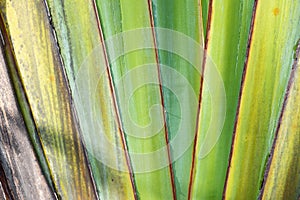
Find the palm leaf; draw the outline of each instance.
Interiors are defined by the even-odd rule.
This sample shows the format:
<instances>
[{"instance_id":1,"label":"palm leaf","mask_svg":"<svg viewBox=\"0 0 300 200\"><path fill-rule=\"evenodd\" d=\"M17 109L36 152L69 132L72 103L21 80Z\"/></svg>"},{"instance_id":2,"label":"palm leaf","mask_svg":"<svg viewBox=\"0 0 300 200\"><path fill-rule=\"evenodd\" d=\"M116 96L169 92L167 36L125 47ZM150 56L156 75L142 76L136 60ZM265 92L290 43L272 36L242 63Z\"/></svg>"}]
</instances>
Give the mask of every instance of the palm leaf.
<instances>
[{"instance_id":1,"label":"palm leaf","mask_svg":"<svg viewBox=\"0 0 300 200\"><path fill-rule=\"evenodd\" d=\"M296 103L299 96L299 63L300 43L298 42L297 48L295 53L296 57L292 69L284 99L283 106L281 109L279 121L276 130L271 153L265 174L265 180L263 188L259 196L263 199L281 198L296 199L299 195L299 183L300 179L299 174L299 147L298 149L299 141L299 109Z\"/></svg>"},{"instance_id":2,"label":"palm leaf","mask_svg":"<svg viewBox=\"0 0 300 200\"><path fill-rule=\"evenodd\" d=\"M1 102L0 100L1 132L0 146L1 152L1 164L0 171L1 175L0 194L0 198L5 199L5 195L15 199L23 199L42 198L44 197L49 199L54 197L50 188L49 188L45 179L50 180L48 170L44 168L44 176L38 162L37 162L32 148L28 148L31 144L27 134L27 129L21 113L18 108L18 102L9 78L9 67L5 64L2 51L1 53L0 58L0 71L1 77L0 86L3 90L0 96ZM17 79L13 79L16 87L20 85ZM10 179L14 176L20 179ZM37 143L35 147L40 148ZM14 190L9 190L9 188L14 188ZM36 176L32 176L32 174L36 174ZM23 107L26 107L24 102ZM44 163L44 160L40 161Z\"/></svg>"},{"instance_id":3,"label":"palm leaf","mask_svg":"<svg viewBox=\"0 0 300 200\"><path fill-rule=\"evenodd\" d=\"M15 67L18 74L30 107L26 112L31 112L32 118L32 122L35 126L49 170L50 175L54 185L55 191L63 198L95 198L88 167L86 164L85 151L82 145L75 121L73 116L69 93L58 53L47 16L46 8L43 2L24 1L19 3L13 2L7 2L1 11L2 17L6 26L6 30L9 34L11 40L5 40L5 43L10 46L14 54L16 66L11 66L11 68ZM36 32L32 32L33 28ZM17 17L16 13L20 14ZM13 63L8 64L13 65Z\"/></svg>"},{"instance_id":4,"label":"palm leaf","mask_svg":"<svg viewBox=\"0 0 300 200\"><path fill-rule=\"evenodd\" d=\"M262 180L267 160L278 121L282 104L287 86L288 78L282 77L289 77L293 60L294 51L293 48L300 35L297 31L300 25L298 20L300 16L298 1L291 4L287 2L277 1L268 2L256 2L252 34L250 40L250 48L245 65L243 83L242 81L241 99L234 132L235 135L233 143L232 155L228 177L226 195L229 198L243 197L254 198L258 195ZM243 174L251 172L251 176L240 178ZM238 180L240 184L239 188L235 187ZM268 14L264 14L266 10L270 10ZM243 156L243 162L240 161ZM253 184L248 185L249 182Z\"/></svg>"},{"instance_id":5,"label":"palm leaf","mask_svg":"<svg viewBox=\"0 0 300 200\"><path fill-rule=\"evenodd\" d=\"M300 194L299 167L299 76L299 57L300 3L294 0L238 1L188 0L92 0L88 1L30 0L2 0L0 4L1 50L0 85L1 91L0 100L0 199L205 199L298 199Z\"/></svg>"},{"instance_id":6,"label":"palm leaf","mask_svg":"<svg viewBox=\"0 0 300 200\"><path fill-rule=\"evenodd\" d=\"M204 70L208 71L210 67L210 59L215 63L224 83L226 94L226 102L216 102L220 105L216 105L215 101L211 100L212 95L217 95L211 93L220 93L220 91L211 91L209 85L204 85L201 96L199 127L197 135L198 137L196 147L197 151L195 153L196 160L194 172L195 180L191 184L191 195L192 199L205 199L210 198L217 199L221 199L225 180L231 143L231 139L238 100L243 67L246 55L248 37L250 30L251 19L253 7L253 1L245 1L222 3L215 1L211 1L210 6L206 37L207 61L203 64ZM217 142L213 149L209 149L207 152L211 150L207 156L202 150L206 137L218 132L211 127L217 127L217 122L211 123L212 115L212 108L221 110L222 106L226 106L225 115L225 119L223 129ZM204 71L204 81L209 79L205 77L209 74ZM222 121L222 118L216 121ZM237 24L234 26L231 24Z\"/></svg>"}]
</instances>

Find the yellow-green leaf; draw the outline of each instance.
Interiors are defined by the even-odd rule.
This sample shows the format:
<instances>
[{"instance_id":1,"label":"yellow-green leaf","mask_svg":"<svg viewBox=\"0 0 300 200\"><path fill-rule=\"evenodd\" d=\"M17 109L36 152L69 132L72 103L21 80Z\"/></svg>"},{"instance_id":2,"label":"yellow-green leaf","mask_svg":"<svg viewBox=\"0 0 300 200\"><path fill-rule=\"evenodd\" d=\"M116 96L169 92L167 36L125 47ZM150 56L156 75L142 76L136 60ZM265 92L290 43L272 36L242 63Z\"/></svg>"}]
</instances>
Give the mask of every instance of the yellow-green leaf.
<instances>
[{"instance_id":1,"label":"yellow-green leaf","mask_svg":"<svg viewBox=\"0 0 300 200\"><path fill-rule=\"evenodd\" d=\"M292 64L294 52L293 48L300 35L300 2L291 0L287 1L273 0L267 0L265 1L256 1L257 5L254 17L253 32L249 42L250 50L245 66L245 75L243 79L240 104L237 116L237 123L234 131L235 135L233 143L232 154L232 158L229 164L229 172L225 194L226 199L233 199L237 198L250 199L257 198L260 189L265 167L267 161L283 101L288 79Z\"/></svg>"},{"instance_id":2,"label":"yellow-green leaf","mask_svg":"<svg viewBox=\"0 0 300 200\"><path fill-rule=\"evenodd\" d=\"M300 43L299 41L295 61L293 66L287 91L281 113L280 120L277 127L274 146L271 157L270 165L266 174L265 186L261 195L263 200L272 199L296 199L300 197L300 161L299 157L300 153L300 106L299 108L300 96Z\"/></svg>"}]
</instances>

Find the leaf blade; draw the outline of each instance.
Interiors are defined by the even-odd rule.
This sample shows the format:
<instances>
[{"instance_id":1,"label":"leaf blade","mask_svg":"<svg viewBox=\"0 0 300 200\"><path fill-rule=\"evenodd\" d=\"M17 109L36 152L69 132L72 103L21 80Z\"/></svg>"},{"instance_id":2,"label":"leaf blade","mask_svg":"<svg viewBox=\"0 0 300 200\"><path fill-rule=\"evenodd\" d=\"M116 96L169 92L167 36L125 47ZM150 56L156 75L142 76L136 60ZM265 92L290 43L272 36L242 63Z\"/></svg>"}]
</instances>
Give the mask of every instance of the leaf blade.
<instances>
[{"instance_id":1,"label":"leaf blade","mask_svg":"<svg viewBox=\"0 0 300 200\"><path fill-rule=\"evenodd\" d=\"M297 2L263 1L258 1L252 43L250 49L249 59L239 114L237 120L236 137L235 135L231 166L227 183L226 198L233 198L238 195L239 197L256 198L258 195L265 165L270 149L270 145L276 128L275 124L278 119L282 101L287 82L283 77L288 77L292 60L294 43L300 34L295 31L299 29L299 22L295 19L299 18L299 5ZM252 176L242 179L237 178L242 174L245 174L251 170ZM244 162L239 164L242 154ZM237 182L240 186L237 188Z\"/></svg>"},{"instance_id":2,"label":"leaf blade","mask_svg":"<svg viewBox=\"0 0 300 200\"><path fill-rule=\"evenodd\" d=\"M2 14L5 15L4 19L11 38L12 44L15 54L18 67L18 71L25 89L30 107L32 111L33 117L52 176L55 186L56 192L63 198L89 198L96 199L93 187L90 177L89 170L86 164L85 154L73 116L68 88L63 72L47 16L46 8L43 2L26 1L22 2L11 1L4 4L1 10ZM35 29L35 32L30 31Z\"/></svg>"}]
</instances>

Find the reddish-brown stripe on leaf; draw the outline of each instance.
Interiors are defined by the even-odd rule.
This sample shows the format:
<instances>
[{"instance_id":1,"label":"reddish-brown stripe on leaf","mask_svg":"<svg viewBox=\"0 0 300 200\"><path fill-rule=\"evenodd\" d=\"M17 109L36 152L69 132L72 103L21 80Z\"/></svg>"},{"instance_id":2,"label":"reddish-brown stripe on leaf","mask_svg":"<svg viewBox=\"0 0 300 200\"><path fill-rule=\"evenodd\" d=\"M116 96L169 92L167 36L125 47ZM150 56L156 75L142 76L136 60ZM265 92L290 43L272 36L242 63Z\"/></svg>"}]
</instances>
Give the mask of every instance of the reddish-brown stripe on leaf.
<instances>
[{"instance_id":1,"label":"reddish-brown stripe on leaf","mask_svg":"<svg viewBox=\"0 0 300 200\"><path fill-rule=\"evenodd\" d=\"M194 177L195 169L195 165L196 153L198 137L199 122L201 109L202 98L203 88L204 74L207 57L207 53L208 45L210 37L211 21L212 14L213 10L212 3L213 5L213 0L210 0L209 4L208 17L206 28L207 32L206 31L206 36L204 44L204 50L202 63L201 72L200 84L199 95L198 100L199 98L198 105L196 121L195 134L193 147L192 160L192 164L190 174L190 178L188 192L188 200L190 200L192 197L192 189Z\"/></svg>"},{"instance_id":2,"label":"reddish-brown stripe on leaf","mask_svg":"<svg viewBox=\"0 0 300 200\"><path fill-rule=\"evenodd\" d=\"M162 78L160 68L160 63L158 53L157 45L157 41L155 33L155 29L153 15L152 4L151 0L148 0L148 6L150 21L154 46L155 56L157 67L158 76L159 86L160 97L161 103L163 108L165 108L162 86ZM167 147L167 150L170 175L172 189L173 199L175 200L177 199L176 195L176 191L174 175L172 163L170 148L169 141L168 129L166 123L166 115L164 111L163 109L163 111L164 127L165 139Z\"/></svg>"},{"instance_id":3,"label":"reddish-brown stripe on leaf","mask_svg":"<svg viewBox=\"0 0 300 200\"><path fill-rule=\"evenodd\" d=\"M292 67L290 76L286 90L282 107L277 125L275 134L272 146L265 171L264 176L263 182L262 183L262 187L258 199L261 200L263 197L265 189L265 185L268 177L269 175L270 168L273 160L275 148L277 143L278 135L281 125L283 117L286 107L289 95L290 95L292 84L294 83L295 75L296 71L298 67L298 61L300 57L300 41L298 41L296 52L296 56Z\"/></svg>"},{"instance_id":4,"label":"reddish-brown stripe on leaf","mask_svg":"<svg viewBox=\"0 0 300 200\"><path fill-rule=\"evenodd\" d=\"M97 26L98 26L100 40L102 45L102 49L104 53L104 57L106 66L106 72L108 76L109 80L109 85L111 93L113 100L113 107L117 117L117 123L121 139L122 147L124 151L126 162L130 175L130 179L134 195L134 198L137 200L138 198L137 189L134 181L134 177L133 170L127 145L126 140L123 129L122 128L120 116L118 106L117 107L116 95L113 84L112 76L110 67L108 59L108 55L106 49L103 33L99 16L95 0L92 0L93 6L94 11L96 15Z\"/></svg>"},{"instance_id":5,"label":"reddish-brown stripe on leaf","mask_svg":"<svg viewBox=\"0 0 300 200\"><path fill-rule=\"evenodd\" d=\"M232 138L231 148L229 156L228 164L225 181L223 192L223 199L227 198L226 197L226 192L228 181L229 174L230 170L234 148L235 140L236 136L236 132L238 121L239 114L240 112L241 100L243 92L244 85L246 76L249 58L252 41L254 26L256 15L258 0L255 0L253 5L253 9L251 23L248 40L246 55L243 72L242 75L240 92L239 93L238 103L237 107L235 120Z\"/></svg>"}]
</instances>

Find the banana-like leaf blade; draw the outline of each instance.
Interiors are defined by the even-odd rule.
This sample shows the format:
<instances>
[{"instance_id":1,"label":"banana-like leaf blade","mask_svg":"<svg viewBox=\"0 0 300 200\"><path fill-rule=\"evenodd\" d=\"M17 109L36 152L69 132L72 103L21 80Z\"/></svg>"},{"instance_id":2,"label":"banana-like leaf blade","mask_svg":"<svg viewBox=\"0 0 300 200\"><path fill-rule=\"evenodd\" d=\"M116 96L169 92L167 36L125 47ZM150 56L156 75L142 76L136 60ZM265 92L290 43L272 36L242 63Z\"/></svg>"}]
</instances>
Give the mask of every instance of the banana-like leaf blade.
<instances>
[{"instance_id":1,"label":"banana-like leaf blade","mask_svg":"<svg viewBox=\"0 0 300 200\"><path fill-rule=\"evenodd\" d=\"M272 0L268 1L256 1L256 6L253 27L253 32L249 42L250 48L248 59L246 62L242 86L241 99L236 121L235 134L232 151L232 156L229 169L229 173L225 195L227 199L241 198L246 199L253 199L258 197L259 192L263 178L264 172L274 136L280 113L288 80L292 65L294 52L293 48L300 36L300 3L297 1L287 1ZM245 175L250 173L247 177Z\"/></svg>"},{"instance_id":2,"label":"banana-like leaf blade","mask_svg":"<svg viewBox=\"0 0 300 200\"><path fill-rule=\"evenodd\" d=\"M17 65L17 70L26 94L36 129L40 138L41 144L47 161L57 194L62 198L83 199L95 199L95 193L88 166L85 157L85 153L75 120L68 88L58 51L48 19L46 7L43 1L6 1L1 4L1 13L5 22L7 31L10 36L10 45L14 52Z\"/></svg>"}]
</instances>

